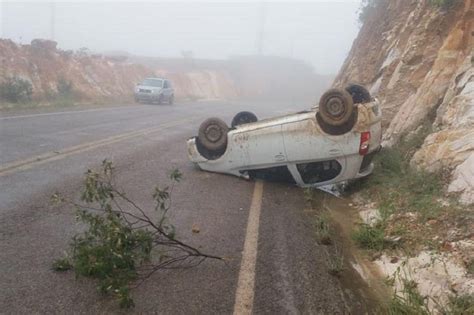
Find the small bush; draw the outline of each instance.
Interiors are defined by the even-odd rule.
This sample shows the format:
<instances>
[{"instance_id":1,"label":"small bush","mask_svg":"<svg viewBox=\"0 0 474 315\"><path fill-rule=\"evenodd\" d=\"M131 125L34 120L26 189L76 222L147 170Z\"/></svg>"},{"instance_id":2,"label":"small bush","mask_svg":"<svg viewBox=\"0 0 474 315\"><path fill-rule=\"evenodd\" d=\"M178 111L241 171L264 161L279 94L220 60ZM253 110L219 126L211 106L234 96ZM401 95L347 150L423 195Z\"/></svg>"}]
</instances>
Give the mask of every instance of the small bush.
<instances>
[{"instance_id":1,"label":"small bush","mask_svg":"<svg viewBox=\"0 0 474 315\"><path fill-rule=\"evenodd\" d=\"M55 260L52 266L53 270L58 271L66 271L72 269L73 266L72 265L70 259L66 257L67 258L63 258Z\"/></svg>"},{"instance_id":2,"label":"small bush","mask_svg":"<svg viewBox=\"0 0 474 315\"><path fill-rule=\"evenodd\" d=\"M330 219L328 214L326 213L322 213L322 214L318 216L315 220L314 224L316 233L317 242L321 245L331 245L332 243L331 231L330 224Z\"/></svg>"},{"instance_id":3,"label":"small bush","mask_svg":"<svg viewBox=\"0 0 474 315\"><path fill-rule=\"evenodd\" d=\"M182 174L175 170L169 177L174 182L170 187L156 188L153 194L154 208L149 211L144 210L136 203L129 199L125 193L114 186L114 169L111 162L104 160L101 172L90 171L86 172L84 187L81 197L84 204L79 204L65 199L57 195L53 196L55 201L64 202L76 208L76 216L78 221L85 225L85 231L74 236L67 258L59 259L53 263L53 269L59 271L74 270L77 276L89 277L98 280L98 288L101 293L115 296L119 301L120 307L129 308L135 306L130 294L131 289L137 287L157 271L166 269L187 268L196 266L208 258L221 259L221 258L204 254L197 249L175 239L175 227L169 223L166 215L170 209L171 204L170 199L174 184L180 181Z\"/></svg>"},{"instance_id":4,"label":"small bush","mask_svg":"<svg viewBox=\"0 0 474 315\"><path fill-rule=\"evenodd\" d=\"M459 0L431 0L428 2L433 5L443 9L448 9L454 6L458 1Z\"/></svg>"},{"instance_id":5,"label":"small bush","mask_svg":"<svg viewBox=\"0 0 474 315\"><path fill-rule=\"evenodd\" d=\"M18 77L8 77L6 81L0 84L0 99L10 102L15 103L30 101L33 93L33 89L32 84L28 81Z\"/></svg>"},{"instance_id":6,"label":"small bush","mask_svg":"<svg viewBox=\"0 0 474 315\"><path fill-rule=\"evenodd\" d=\"M380 3L384 1L385 0L362 0L361 3L359 10L359 22L362 24L366 21L372 10L377 7Z\"/></svg>"},{"instance_id":7,"label":"small bush","mask_svg":"<svg viewBox=\"0 0 474 315\"><path fill-rule=\"evenodd\" d=\"M474 314L474 295L456 295L450 297L448 303L445 307L441 314L450 315L457 315Z\"/></svg>"},{"instance_id":8,"label":"small bush","mask_svg":"<svg viewBox=\"0 0 474 315\"><path fill-rule=\"evenodd\" d=\"M335 252L330 255L328 254L329 256L328 273L333 276L340 277L345 269L345 263L344 256L342 250L338 248L340 247L335 247L334 251Z\"/></svg>"},{"instance_id":9,"label":"small bush","mask_svg":"<svg viewBox=\"0 0 474 315\"><path fill-rule=\"evenodd\" d=\"M380 224L374 225L376 226L371 226L367 224L363 224L356 230L354 232L352 236L354 241L358 244L359 247L366 249L378 251L383 250L386 246L384 227Z\"/></svg>"},{"instance_id":10,"label":"small bush","mask_svg":"<svg viewBox=\"0 0 474 315\"><path fill-rule=\"evenodd\" d=\"M64 97L72 97L73 95L73 86L72 82L63 78L60 78L57 83L57 87L58 95Z\"/></svg>"},{"instance_id":11,"label":"small bush","mask_svg":"<svg viewBox=\"0 0 474 315\"><path fill-rule=\"evenodd\" d=\"M430 312L427 306L427 298L420 295L417 289L417 284L413 281L402 279L402 283L403 287L402 292L395 294L389 304L387 313L390 315L430 315Z\"/></svg>"}]
</instances>

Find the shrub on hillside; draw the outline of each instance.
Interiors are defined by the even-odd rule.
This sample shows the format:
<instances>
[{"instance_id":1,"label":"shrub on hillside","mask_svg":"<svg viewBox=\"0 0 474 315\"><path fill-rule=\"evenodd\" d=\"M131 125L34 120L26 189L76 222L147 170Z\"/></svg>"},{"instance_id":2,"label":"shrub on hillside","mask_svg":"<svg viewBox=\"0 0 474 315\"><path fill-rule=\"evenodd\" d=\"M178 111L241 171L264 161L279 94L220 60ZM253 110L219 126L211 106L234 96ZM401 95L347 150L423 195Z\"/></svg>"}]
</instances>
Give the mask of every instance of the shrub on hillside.
<instances>
[{"instance_id":1,"label":"shrub on hillside","mask_svg":"<svg viewBox=\"0 0 474 315\"><path fill-rule=\"evenodd\" d=\"M432 0L428 1L433 5L439 7L443 9L448 9L455 5L458 1L459 0Z\"/></svg>"},{"instance_id":2,"label":"shrub on hillside","mask_svg":"<svg viewBox=\"0 0 474 315\"><path fill-rule=\"evenodd\" d=\"M362 25L365 22L368 16L373 9L382 2L385 0L362 0L361 3L361 5L359 11L359 21Z\"/></svg>"},{"instance_id":3,"label":"shrub on hillside","mask_svg":"<svg viewBox=\"0 0 474 315\"><path fill-rule=\"evenodd\" d=\"M57 82L57 87L58 95L61 96L65 97L69 97L73 96L73 86L72 82L63 78L60 78Z\"/></svg>"},{"instance_id":4,"label":"shrub on hillside","mask_svg":"<svg viewBox=\"0 0 474 315\"><path fill-rule=\"evenodd\" d=\"M17 77L8 77L4 82L0 84L0 99L9 102L16 103L23 102L31 100L32 92L33 94L33 89L32 84L28 81L24 79Z\"/></svg>"}]
</instances>

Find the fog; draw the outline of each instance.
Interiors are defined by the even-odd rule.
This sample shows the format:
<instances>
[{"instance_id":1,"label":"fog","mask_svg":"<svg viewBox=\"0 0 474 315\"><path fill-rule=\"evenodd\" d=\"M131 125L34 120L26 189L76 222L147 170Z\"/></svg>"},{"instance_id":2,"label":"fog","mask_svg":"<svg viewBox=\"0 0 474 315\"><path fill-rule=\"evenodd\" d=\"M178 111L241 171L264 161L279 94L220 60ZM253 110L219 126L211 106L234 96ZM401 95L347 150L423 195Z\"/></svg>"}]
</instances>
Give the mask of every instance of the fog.
<instances>
[{"instance_id":1,"label":"fog","mask_svg":"<svg viewBox=\"0 0 474 315\"><path fill-rule=\"evenodd\" d=\"M191 2L115 2L109 1L79 2L18 2L2 1L0 8L1 23L0 36L25 44L36 38L54 39L62 49L78 49L84 46L95 52L127 52L134 55L160 57L180 57L187 54L199 59L226 59L233 56L250 55L271 55L299 59L311 64L318 74L335 74L344 60L358 31L357 12L360 4L359 0L340 1L276 2L247 1L233 2L228 1L212 2L195 1Z\"/></svg>"}]
</instances>

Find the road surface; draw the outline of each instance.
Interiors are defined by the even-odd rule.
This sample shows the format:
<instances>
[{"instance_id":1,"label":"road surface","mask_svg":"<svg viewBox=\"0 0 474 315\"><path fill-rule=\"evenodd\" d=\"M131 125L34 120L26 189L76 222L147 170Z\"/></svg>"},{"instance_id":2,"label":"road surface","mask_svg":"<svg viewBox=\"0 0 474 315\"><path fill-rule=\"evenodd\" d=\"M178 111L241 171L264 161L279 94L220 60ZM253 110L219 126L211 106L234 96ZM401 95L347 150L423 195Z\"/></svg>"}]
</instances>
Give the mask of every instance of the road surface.
<instances>
[{"instance_id":1,"label":"road surface","mask_svg":"<svg viewBox=\"0 0 474 315\"><path fill-rule=\"evenodd\" d=\"M295 314L299 313L330 314L358 313L365 307L356 292L342 286L338 279L328 274L327 258L315 241L310 212L306 211L302 191L295 187L272 183L258 183L228 176L201 172L187 161L185 140L195 134L200 123L209 116L223 117L228 121L240 110L253 110L260 118L304 109L305 105L295 108L283 103L248 104L215 101L177 104L173 106L139 105L90 109L70 109L46 112L4 113L0 115L0 313L10 314L51 313L119 313L116 301L102 297L96 292L94 283L88 279L75 279L73 272L57 273L50 269L53 259L63 256L72 236L78 231L73 209L51 205L49 198L55 191L70 197L77 197L84 171L88 168L98 167L104 158L112 160L117 168L120 186L134 199L144 206L150 205L152 189L158 183L166 184L168 171L178 167L185 176L174 193L171 220L177 228L178 237L206 252L228 258L229 262L207 261L194 269L157 273L132 293L137 306L131 312L174 314L237 314L244 313ZM192 233L192 226L199 227L200 233Z\"/></svg>"}]
</instances>

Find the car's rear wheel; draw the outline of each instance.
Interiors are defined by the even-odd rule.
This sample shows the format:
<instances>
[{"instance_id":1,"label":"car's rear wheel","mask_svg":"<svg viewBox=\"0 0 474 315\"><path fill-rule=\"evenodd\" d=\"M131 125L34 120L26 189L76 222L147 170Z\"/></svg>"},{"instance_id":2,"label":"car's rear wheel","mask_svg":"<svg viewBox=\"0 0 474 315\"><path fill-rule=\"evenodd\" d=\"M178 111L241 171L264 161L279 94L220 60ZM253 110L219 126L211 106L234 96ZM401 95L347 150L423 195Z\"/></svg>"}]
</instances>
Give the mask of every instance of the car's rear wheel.
<instances>
[{"instance_id":1,"label":"car's rear wheel","mask_svg":"<svg viewBox=\"0 0 474 315\"><path fill-rule=\"evenodd\" d=\"M322 120L327 124L333 126L339 126L343 125L349 121L354 110L353 105L352 97L347 91L338 89L331 89L322 95L319 104L319 114Z\"/></svg>"},{"instance_id":2,"label":"car's rear wheel","mask_svg":"<svg viewBox=\"0 0 474 315\"><path fill-rule=\"evenodd\" d=\"M157 104L158 103L159 105L163 104L163 95L161 94L158 98Z\"/></svg>"},{"instance_id":3,"label":"car's rear wheel","mask_svg":"<svg viewBox=\"0 0 474 315\"><path fill-rule=\"evenodd\" d=\"M369 91L363 86L358 84L352 83L345 88L345 89L351 96L354 104L364 104L372 101L372 98Z\"/></svg>"},{"instance_id":4,"label":"car's rear wheel","mask_svg":"<svg viewBox=\"0 0 474 315\"><path fill-rule=\"evenodd\" d=\"M258 119L256 115L254 113L246 111L242 111L235 115L231 123L231 127L234 128L237 126L258 121Z\"/></svg>"},{"instance_id":5,"label":"car's rear wheel","mask_svg":"<svg viewBox=\"0 0 474 315\"><path fill-rule=\"evenodd\" d=\"M227 134L229 129L225 122L218 118L209 118L204 121L200 126L198 134L198 138L203 147L211 151L221 151L226 149L227 143Z\"/></svg>"}]
</instances>

